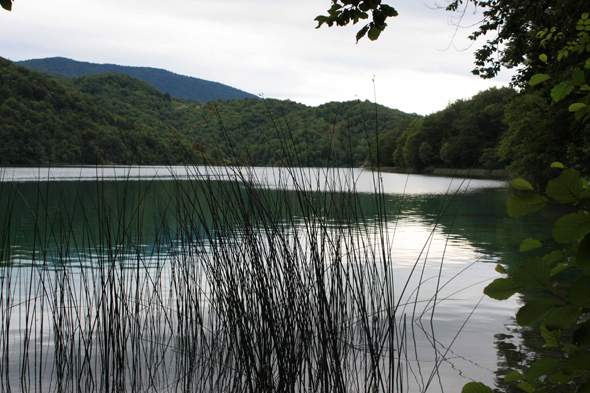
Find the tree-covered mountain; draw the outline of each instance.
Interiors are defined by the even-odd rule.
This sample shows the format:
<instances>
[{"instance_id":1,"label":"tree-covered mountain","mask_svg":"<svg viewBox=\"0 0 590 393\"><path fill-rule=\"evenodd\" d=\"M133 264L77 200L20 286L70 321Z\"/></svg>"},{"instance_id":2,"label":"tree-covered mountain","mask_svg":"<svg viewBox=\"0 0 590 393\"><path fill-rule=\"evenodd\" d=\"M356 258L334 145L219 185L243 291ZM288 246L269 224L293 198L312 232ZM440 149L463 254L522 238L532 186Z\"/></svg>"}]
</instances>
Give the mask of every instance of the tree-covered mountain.
<instances>
[{"instance_id":1,"label":"tree-covered mountain","mask_svg":"<svg viewBox=\"0 0 590 393\"><path fill-rule=\"evenodd\" d=\"M166 70L147 67L135 67L110 64L100 64L77 61L61 57L51 57L53 58L35 59L16 62L17 65L21 65L29 69L57 76L73 78L89 75L108 73L114 73L128 75L146 82L155 87L163 93L168 93L173 97L181 97L206 103L211 100L220 99L247 98L258 98L254 95L220 83L176 74Z\"/></svg>"},{"instance_id":2,"label":"tree-covered mountain","mask_svg":"<svg viewBox=\"0 0 590 393\"><path fill-rule=\"evenodd\" d=\"M148 84L130 76L110 73L72 78L51 77L0 59L0 135L4 143L0 148L0 164L98 164L105 163L128 164L199 164L204 163L225 164L325 166L360 166L368 157L369 147L377 132L382 133L418 116L366 102L328 103L315 108L289 101L253 98L210 101L207 105L187 99L174 99Z\"/></svg>"},{"instance_id":3,"label":"tree-covered mountain","mask_svg":"<svg viewBox=\"0 0 590 393\"><path fill-rule=\"evenodd\" d=\"M144 128L142 123L117 115L95 101L88 95L63 85L43 74L35 72L21 66L17 67L7 60L0 58L0 150L0 164L90 164L121 163L166 164L184 162L186 158L176 153L180 145L189 143L184 136L163 132L164 124ZM134 80L142 84L143 91L150 91L151 97L158 101L166 102L166 96L144 82ZM191 152L191 159L196 159L196 154Z\"/></svg>"},{"instance_id":4,"label":"tree-covered mountain","mask_svg":"<svg viewBox=\"0 0 590 393\"><path fill-rule=\"evenodd\" d=\"M508 88L486 90L469 99L455 101L443 110L424 117L412 115L365 101L334 102L312 107L286 100L250 98L212 100L207 103L181 98L173 98L147 83L131 76L113 73L90 75L74 78L55 77L35 72L2 59L0 66L0 136L4 143L0 148L0 164L95 164L106 163L129 164L226 164L230 163L263 166L361 166L370 158L371 164L426 171L430 168L506 168L521 176L540 174L536 182L542 183L547 162L557 161L570 162L581 170L588 167L584 135L588 135L589 125L572 121L561 105L550 105L536 93L516 91Z\"/></svg>"}]
</instances>

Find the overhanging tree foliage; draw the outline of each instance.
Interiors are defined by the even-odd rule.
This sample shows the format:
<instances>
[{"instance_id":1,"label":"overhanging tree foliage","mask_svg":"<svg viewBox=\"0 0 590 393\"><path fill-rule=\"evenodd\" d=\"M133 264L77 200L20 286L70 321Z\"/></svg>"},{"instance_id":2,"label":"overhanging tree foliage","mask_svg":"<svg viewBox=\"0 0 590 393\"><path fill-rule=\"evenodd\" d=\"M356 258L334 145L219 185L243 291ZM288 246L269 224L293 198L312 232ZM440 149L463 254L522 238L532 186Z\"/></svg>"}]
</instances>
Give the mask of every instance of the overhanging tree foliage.
<instances>
[{"instance_id":1,"label":"overhanging tree foliage","mask_svg":"<svg viewBox=\"0 0 590 393\"><path fill-rule=\"evenodd\" d=\"M462 15L474 8L480 12L481 19L468 39L473 41L486 37L487 41L480 49L475 50L475 67L472 73L486 79L495 77L502 68L519 68L513 80L514 84L523 87L539 66L545 66L538 58L543 51L539 46L540 38L536 37L537 32L548 26L553 27L567 35L573 35L575 23L581 13L588 11L588 1L574 0L447 0L446 10ZM387 25L387 19L399 15L395 8L378 0L332 0L332 6L327 11L327 15L321 15L316 18L319 28L324 24L341 26L358 23L363 20L370 20L356 35L357 42L366 35L372 40L376 40ZM561 69L577 61L576 56L572 56L569 61L554 66ZM457 29L470 27L457 25ZM555 73L557 69L550 73Z\"/></svg>"},{"instance_id":2,"label":"overhanging tree foliage","mask_svg":"<svg viewBox=\"0 0 590 393\"><path fill-rule=\"evenodd\" d=\"M0 0L0 4L2 7L3 8L9 11L11 11L12 7L12 0Z\"/></svg>"}]
</instances>

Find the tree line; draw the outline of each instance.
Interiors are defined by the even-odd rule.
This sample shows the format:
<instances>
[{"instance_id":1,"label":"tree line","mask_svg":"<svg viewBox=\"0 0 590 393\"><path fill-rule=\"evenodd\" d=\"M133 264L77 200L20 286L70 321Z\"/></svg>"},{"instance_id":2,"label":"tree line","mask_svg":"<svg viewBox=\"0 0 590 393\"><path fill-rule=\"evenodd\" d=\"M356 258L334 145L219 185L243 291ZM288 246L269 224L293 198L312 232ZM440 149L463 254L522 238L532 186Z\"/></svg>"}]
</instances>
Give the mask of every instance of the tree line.
<instances>
[{"instance_id":1,"label":"tree line","mask_svg":"<svg viewBox=\"0 0 590 393\"><path fill-rule=\"evenodd\" d=\"M506 169L542 184L549 175L546 162L568 162L583 173L589 173L588 151L589 125L574 119L567 110L568 100L552 103L544 86L533 89L491 88L470 98L451 103L445 109L423 117L366 102L334 102L312 107L286 100L237 99L203 102L175 98L136 78L118 74L102 74L71 78L54 77L35 72L1 59L0 113L2 117L0 132L4 143L0 148L0 164L211 164L222 165L227 163L261 166L340 166L357 167L362 165L389 166L427 172L431 167Z\"/></svg>"},{"instance_id":2,"label":"tree line","mask_svg":"<svg viewBox=\"0 0 590 393\"><path fill-rule=\"evenodd\" d=\"M278 165L317 166L360 166L366 161L370 145L376 134L396 127L400 122L418 117L368 102L334 102L311 108L288 100L252 99L213 100L207 103L171 97L152 86L133 77L117 74L102 74L71 78L52 77L13 64L8 60L0 59L0 134L4 143L0 148L0 164L205 164L242 164L262 166Z\"/></svg>"},{"instance_id":3,"label":"tree line","mask_svg":"<svg viewBox=\"0 0 590 393\"><path fill-rule=\"evenodd\" d=\"M430 167L504 169L542 184L551 175L548 164L555 161L567 162L584 174L590 173L589 151L590 131L589 123L577 122L567 109L569 102L551 103L543 89L529 89L518 92L511 88L494 88L481 92L470 99L456 101L443 110L424 117L402 123L392 130L379 136L379 142L371 151L371 159L379 165L424 170Z\"/></svg>"}]
</instances>

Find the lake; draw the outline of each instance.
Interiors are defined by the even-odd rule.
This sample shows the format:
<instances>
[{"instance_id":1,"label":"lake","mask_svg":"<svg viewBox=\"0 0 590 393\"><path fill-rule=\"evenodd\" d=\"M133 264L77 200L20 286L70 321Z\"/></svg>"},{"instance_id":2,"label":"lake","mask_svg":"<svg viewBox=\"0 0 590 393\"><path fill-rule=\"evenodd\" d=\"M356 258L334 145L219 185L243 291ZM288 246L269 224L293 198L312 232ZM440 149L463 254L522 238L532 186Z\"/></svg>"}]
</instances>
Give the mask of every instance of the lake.
<instances>
[{"instance_id":1,"label":"lake","mask_svg":"<svg viewBox=\"0 0 590 393\"><path fill-rule=\"evenodd\" d=\"M498 276L495 265L516 266L525 259L517 250L522 238L547 236L550 218L541 214L510 219L505 212L509 186L505 181L381 173L355 169L202 167L107 167L3 168L0 185L0 225L1 254L0 390L5 391L338 391L458 391L472 379L493 386L498 370L499 337L512 331L518 299L499 302L483 296L483 288ZM508 335L510 343L519 346L519 337Z\"/></svg>"}]
</instances>

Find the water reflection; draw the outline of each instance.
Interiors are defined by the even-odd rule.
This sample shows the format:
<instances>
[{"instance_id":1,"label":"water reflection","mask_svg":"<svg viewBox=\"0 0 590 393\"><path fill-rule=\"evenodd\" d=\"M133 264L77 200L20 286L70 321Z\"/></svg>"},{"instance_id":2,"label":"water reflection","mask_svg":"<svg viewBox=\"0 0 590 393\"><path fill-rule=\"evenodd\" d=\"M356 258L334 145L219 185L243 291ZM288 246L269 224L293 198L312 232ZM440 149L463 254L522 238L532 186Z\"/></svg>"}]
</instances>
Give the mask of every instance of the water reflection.
<instances>
[{"instance_id":1,"label":"water reflection","mask_svg":"<svg viewBox=\"0 0 590 393\"><path fill-rule=\"evenodd\" d=\"M45 342L45 356L62 360L63 374L82 375L94 355L86 354L80 370L69 370L72 344L68 337L97 340L108 328L127 332L111 345L125 347L138 337L145 343L173 339L189 347L203 340L220 351L213 356L220 363L231 351L187 321L198 320L222 325L217 319L238 307L249 316L247 299L277 299L287 302L309 291L331 306L320 312L312 306L313 315L326 319L337 302L346 302L346 312L355 316L364 299L370 300L371 318L358 316L338 322L349 329L346 344L334 343L335 352L356 350L347 370L362 369L364 359L357 354L369 351L368 331L376 334L370 337L383 345L388 340L404 338L400 345L383 348L379 358L387 370L396 354L401 381L391 374L382 379L410 391L459 391L463 384L474 379L492 385L497 361L494 338L517 308L513 301L499 303L482 297L483 287L496 276L495 263L513 264L521 258L516 252L522 228L543 217L528 218L526 222L506 218L504 182L393 174L376 174L355 169L351 170L252 168L242 172L236 168L88 167L83 168L5 168L0 212L11 211L10 222L1 226L1 238L11 247L4 268L3 293L11 296L10 334L16 344L33 332L50 332L37 337ZM146 346L153 356L134 360L140 370L152 359L182 368L187 359L157 352L154 347ZM33 299L44 299L61 313L37 313L32 323L30 309L13 306L29 302L34 291ZM276 355L257 354L260 384L269 383L260 363L274 364ZM118 320L125 312L152 328L147 334L138 327L123 327L135 319ZM267 326L242 326L240 331L265 337ZM384 327L393 308L397 310L394 335ZM260 276L275 260L286 264L270 276ZM47 365L34 375L41 380L52 375L53 365ZM271 295L254 276L271 286L273 282L284 283ZM223 295L235 303L219 303L225 310L209 309ZM228 283L222 293L212 286L216 279ZM33 352L13 346L15 353L33 357ZM85 305L86 315L78 315L75 300ZM310 289L319 279L326 280L326 288ZM130 390L134 378L117 381ZM18 381L18 373L7 375L2 381ZM49 377L47 384L59 390L60 383ZM300 266L309 266L300 277L293 272ZM95 375L106 372L99 364L91 372ZM213 352L203 353L203 346L192 352L211 357ZM275 318L302 318L306 316L284 314ZM177 377L163 376L162 384L170 383ZM157 312L155 305L178 314ZM101 353L104 359L115 362L109 353ZM359 297L338 288L358 291ZM105 317L94 331L92 324ZM235 327L244 322L238 314ZM51 336L59 330L64 336ZM64 293L74 296L59 298Z\"/></svg>"}]
</instances>

